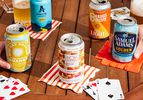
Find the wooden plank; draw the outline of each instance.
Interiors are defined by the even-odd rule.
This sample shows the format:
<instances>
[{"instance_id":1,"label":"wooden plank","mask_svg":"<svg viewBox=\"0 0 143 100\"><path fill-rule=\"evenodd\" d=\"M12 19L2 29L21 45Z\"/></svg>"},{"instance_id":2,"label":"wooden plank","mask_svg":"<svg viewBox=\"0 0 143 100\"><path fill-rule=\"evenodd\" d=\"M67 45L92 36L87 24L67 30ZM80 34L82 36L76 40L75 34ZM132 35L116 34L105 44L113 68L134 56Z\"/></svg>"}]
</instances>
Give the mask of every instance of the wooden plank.
<instances>
[{"instance_id":1,"label":"wooden plank","mask_svg":"<svg viewBox=\"0 0 143 100\"><path fill-rule=\"evenodd\" d=\"M79 9L77 22L76 33L82 36L83 39L85 44L85 58L84 56L85 60L85 64L87 64L88 66L89 62L89 52L90 48L89 50L90 46L90 37L89 39L87 32L88 34L88 12L89 4L90 0L84 0L80 1ZM67 95L78 95L80 94L77 94L70 90L68 90L67 93ZM87 95L86 94L84 91L82 94L79 95Z\"/></svg>"},{"instance_id":2,"label":"wooden plank","mask_svg":"<svg viewBox=\"0 0 143 100\"><path fill-rule=\"evenodd\" d=\"M107 77L113 79L119 79L121 83L121 87L122 87L124 93L128 91L128 81L127 72L126 71L111 67L107 67ZM119 0L117 4L117 0L111 0L111 2L112 8L116 8L124 6L123 5L123 4L121 0L120 1ZM112 23L111 28L111 33L113 33L114 27L114 25L115 21L112 21L111 25Z\"/></svg>"},{"instance_id":3,"label":"wooden plank","mask_svg":"<svg viewBox=\"0 0 143 100\"><path fill-rule=\"evenodd\" d=\"M121 1L123 0L110 0L112 10L114 8L116 8L124 6L123 2Z\"/></svg>"},{"instance_id":4,"label":"wooden plank","mask_svg":"<svg viewBox=\"0 0 143 100\"><path fill-rule=\"evenodd\" d=\"M96 40L92 39L91 48L91 59L90 57L91 61L91 65L101 69L101 71L97 73L97 74L95 78L95 79L98 78L102 78L107 77L107 76L106 72L107 68L99 63L95 58L95 56L102 47L106 41L107 40ZM120 7L124 4L120 1L122 0L110 0L112 10L113 8L117 8ZM111 35L113 33L113 29L115 21L111 21Z\"/></svg>"},{"instance_id":5,"label":"wooden plank","mask_svg":"<svg viewBox=\"0 0 143 100\"><path fill-rule=\"evenodd\" d=\"M6 26L13 23L13 14L8 14L5 12L2 17L0 21L1 23L1 27L3 32L0 33L2 33L6 32L5 31ZM22 82L27 83L28 78L29 78L30 71L31 70L27 71L24 73L13 73L9 76L16 78L20 79ZM31 45L32 57L34 60L35 53L36 55L36 51L38 44L38 40L35 40L31 39ZM12 6L11 1L12 0L6 0L6 3L11 7L12 7L11 4ZM3 74L6 74L8 77L10 73L11 72L6 71L3 71ZM3 37L3 34L1 34L1 37Z\"/></svg>"},{"instance_id":6,"label":"wooden plank","mask_svg":"<svg viewBox=\"0 0 143 100\"><path fill-rule=\"evenodd\" d=\"M57 41L59 41L60 37L64 34L68 32L75 32L76 21L77 19L78 5L79 1L75 0L69 0L65 2L64 12L63 15L62 20L63 24L61 26ZM59 93L63 95L65 94L61 91L65 91L65 90L60 88L54 87L47 87L47 93L50 91L52 91L51 95L52 94L56 93L54 92L57 91L62 93ZM57 61L58 55L58 51L57 53L58 49L58 45L56 45L56 47L53 58L52 64L53 64Z\"/></svg>"},{"instance_id":7,"label":"wooden plank","mask_svg":"<svg viewBox=\"0 0 143 100\"><path fill-rule=\"evenodd\" d=\"M7 26L8 25L12 23L13 22L13 18L12 14L8 14L4 12L0 19L0 29L1 27L0 32L0 41L4 41L4 36L5 30ZM1 74L8 77L10 76L10 71L2 69L1 67L0 69L0 74Z\"/></svg>"},{"instance_id":8,"label":"wooden plank","mask_svg":"<svg viewBox=\"0 0 143 100\"><path fill-rule=\"evenodd\" d=\"M138 74L134 73L128 72L129 82L129 90L133 89L134 88L139 85L139 84L143 82L143 76L142 78L143 72L143 67L142 67L140 72ZM131 13L131 16L135 18L136 19L137 19L138 24L143 24L143 22L142 17L140 17L136 16ZM131 0L124 0L124 5L128 7L129 9L130 7Z\"/></svg>"},{"instance_id":9,"label":"wooden plank","mask_svg":"<svg viewBox=\"0 0 143 100\"><path fill-rule=\"evenodd\" d=\"M102 41L104 40L92 40L92 46L91 44L92 52L91 61L91 65L92 65L96 67L101 69L102 70L98 73L97 73L95 78L93 79L100 78L106 78L104 77L119 79L121 82L122 88L123 86L123 91L126 92L128 91L127 77L127 73L125 71L117 69L111 67L107 67L102 65L96 60L95 59L94 57L102 47L104 44L106 40ZM113 8L121 7L122 6L122 2L120 1L115 0L111 0L112 9ZM113 33L114 26L114 22L112 20L111 25L111 33Z\"/></svg>"},{"instance_id":10,"label":"wooden plank","mask_svg":"<svg viewBox=\"0 0 143 100\"><path fill-rule=\"evenodd\" d=\"M8 24L9 26L10 22L11 24L13 20L12 14L6 14L1 6L0 7L0 29L1 27L0 34L0 41L4 41L4 36L5 30ZM8 77L10 76L10 71L0 68L0 74L1 74ZM5 1L9 4L7 5L11 5L10 1ZM5 54L5 51L1 53L5 56L4 52ZM6 57L3 58L6 60Z\"/></svg>"},{"instance_id":11,"label":"wooden plank","mask_svg":"<svg viewBox=\"0 0 143 100\"><path fill-rule=\"evenodd\" d=\"M128 72L129 80L129 88L130 90L133 89L143 82L143 75L142 77L143 73L143 67L142 67L140 72L138 74L134 73Z\"/></svg>"},{"instance_id":12,"label":"wooden plank","mask_svg":"<svg viewBox=\"0 0 143 100\"><path fill-rule=\"evenodd\" d=\"M94 80L98 78L106 78L107 76L106 72L107 68L108 67L104 66L101 64L100 63L96 58L95 60L95 56L102 47L104 44L106 40L93 40L92 38L91 51L91 58L90 56L91 61L90 65L100 69L100 73L99 71L94 78L91 80Z\"/></svg>"},{"instance_id":13,"label":"wooden plank","mask_svg":"<svg viewBox=\"0 0 143 100\"><path fill-rule=\"evenodd\" d=\"M0 8L0 18L1 18L4 12L3 8L1 6Z\"/></svg>"},{"instance_id":14,"label":"wooden plank","mask_svg":"<svg viewBox=\"0 0 143 100\"><path fill-rule=\"evenodd\" d=\"M15 99L13 100L27 100L25 99L30 100L93 100L91 99L93 98L82 95L75 95L77 96L72 95L68 96L70 95L66 96L67 95L63 96L65 95L62 96L58 95L51 95L37 94L25 94L25 95L18 97Z\"/></svg>"},{"instance_id":15,"label":"wooden plank","mask_svg":"<svg viewBox=\"0 0 143 100\"><path fill-rule=\"evenodd\" d=\"M31 71L31 69L23 73L11 73L11 75L9 76L20 79L23 83L27 84L28 78L29 80L29 75ZM32 40L30 40L31 46L31 51L32 57L32 61L34 61L37 49L38 48L39 40L30 39ZM10 8L11 6L12 8L12 0L6 0L6 1ZM11 23L15 21L13 19ZM11 14L10 13L11 16L9 16L13 18Z\"/></svg>"},{"instance_id":16,"label":"wooden plank","mask_svg":"<svg viewBox=\"0 0 143 100\"><path fill-rule=\"evenodd\" d=\"M38 78L39 80L40 78L47 69L47 66L51 66L49 65L46 63L45 63L38 61L35 60L33 66L32 70L30 74L30 76L28 82L28 87L30 88L31 92L32 93L41 94L45 93L46 85L46 83L40 82L38 82Z\"/></svg>"},{"instance_id":17,"label":"wooden plank","mask_svg":"<svg viewBox=\"0 0 143 100\"><path fill-rule=\"evenodd\" d=\"M123 5L129 8L130 10L130 6L131 0L123 0Z\"/></svg>"},{"instance_id":18,"label":"wooden plank","mask_svg":"<svg viewBox=\"0 0 143 100\"><path fill-rule=\"evenodd\" d=\"M4 10L1 4L1 1L0 4L0 19L1 17L4 12ZM5 1L9 7L12 7L12 0L5 0Z\"/></svg>"},{"instance_id":19,"label":"wooden plank","mask_svg":"<svg viewBox=\"0 0 143 100\"><path fill-rule=\"evenodd\" d=\"M140 85L136 87L129 92L125 94L125 100L143 100L143 95L142 97L143 93L143 84L140 84Z\"/></svg>"},{"instance_id":20,"label":"wooden plank","mask_svg":"<svg viewBox=\"0 0 143 100\"><path fill-rule=\"evenodd\" d=\"M63 15L63 21L62 19L63 23L61 26L61 29L59 33L58 42L60 38L63 34L64 34L68 32L75 32L76 23L77 17L79 2L80 1L74 0L69 1L71 0L67 1L66 1L64 14ZM57 60L58 54L57 50L58 52L58 47L56 44L56 48L55 51L56 49L54 56L52 64L54 64Z\"/></svg>"},{"instance_id":21,"label":"wooden plank","mask_svg":"<svg viewBox=\"0 0 143 100\"><path fill-rule=\"evenodd\" d=\"M37 81L51 66L52 59L55 47L56 41L57 35L58 37L59 28L57 29L53 32L52 33L45 41L40 41L39 48L38 47L37 52L35 60L28 83L28 86L29 84L31 91L32 89L32 93L45 93L46 88L46 84L41 82L37 82ZM62 15L64 7L65 1L66 0L59 0L61 1L54 0L52 1L53 17L54 19L61 20ZM35 89L35 87L40 87L40 89ZM46 92L50 94L51 91ZM37 73L37 76L33 75ZM64 93L65 95L65 90Z\"/></svg>"},{"instance_id":22,"label":"wooden plank","mask_svg":"<svg viewBox=\"0 0 143 100\"><path fill-rule=\"evenodd\" d=\"M0 37L0 41L3 41L4 39L4 35L6 27L13 22L13 14L8 14L4 12L0 19L0 26L1 28L0 33L1 31Z\"/></svg>"}]
</instances>

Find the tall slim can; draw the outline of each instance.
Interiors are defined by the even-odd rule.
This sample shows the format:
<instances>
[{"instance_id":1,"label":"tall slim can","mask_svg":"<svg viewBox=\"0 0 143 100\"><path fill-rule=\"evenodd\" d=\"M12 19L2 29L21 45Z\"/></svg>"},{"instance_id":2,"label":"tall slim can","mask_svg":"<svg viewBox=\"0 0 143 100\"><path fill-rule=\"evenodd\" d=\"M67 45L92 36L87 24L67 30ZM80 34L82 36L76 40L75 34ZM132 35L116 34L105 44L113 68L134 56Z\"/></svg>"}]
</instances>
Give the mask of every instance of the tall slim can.
<instances>
[{"instance_id":1,"label":"tall slim can","mask_svg":"<svg viewBox=\"0 0 143 100\"><path fill-rule=\"evenodd\" d=\"M31 20L32 30L37 31L42 31L44 29L50 30L52 25L52 20L51 5L51 0L30 0L31 17Z\"/></svg>"}]
</instances>

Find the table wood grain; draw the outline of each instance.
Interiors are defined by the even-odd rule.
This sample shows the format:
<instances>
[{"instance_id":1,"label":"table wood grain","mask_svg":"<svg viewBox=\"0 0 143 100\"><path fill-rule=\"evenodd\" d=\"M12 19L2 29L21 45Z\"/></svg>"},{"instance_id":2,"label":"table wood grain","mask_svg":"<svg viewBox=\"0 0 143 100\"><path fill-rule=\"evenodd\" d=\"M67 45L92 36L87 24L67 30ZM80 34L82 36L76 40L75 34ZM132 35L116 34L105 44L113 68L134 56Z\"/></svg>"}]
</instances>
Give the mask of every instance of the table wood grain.
<instances>
[{"instance_id":1,"label":"table wood grain","mask_svg":"<svg viewBox=\"0 0 143 100\"><path fill-rule=\"evenodd\" d=\"M92 99L91 97L84 92L81 94L77 94L70 90L60 89L62 88L46 85L46 83L36 81L57 61L58 50L58 46L57 44L61 36L66 33L72 32L80 34L82 36L85 43L85 63L89 65L95 66L97 68L101 69L92 80L99 78L104 78L119 79L124 93L129 95L130 91L135 88L143 82L143 67L141 70L138 74L133 73L118 69L106 66L101 65L99 61L98 61L94 58L95 56L102 47L106 41L107 40L95 40L88 37L88 12L89 4L90 0L52 0L52 13L53 19L59 20L63 22L45 41L31 39L32 62L32 68L29 70L25 72L21 73L14 73L4 69L0 68L0 74L4 75L8 77L12 77L20 79L23 83L27 84L31 91L29 93L19 97L15 99L18 100L42 100L51 99L53 100L58 99L67 100L67 99L71 100L75 99L84 100L88 100ZM13 23L14 23L13 16L13 14L8 14L3 10L1 6L0 7L0 41L3 41L3 35L5 32L5 28L9 25ZM115 8L125 6L129 7L130 5L130 0L110 0L112 5L112 8ZM139 17L137 17L133 15L138 21L139 24L143 24L143 18ZM113 32L113 26L115 22L116 21L112 21L111 24L111 35ZM7 1L10 6L11 4L11 0L5 0ZM3 56L5 59L5 54L3 51ZM143 96L142 99L140 100L143 100ZM138 100L140 99L135 99Z\"/></svg>"}]
</instances>

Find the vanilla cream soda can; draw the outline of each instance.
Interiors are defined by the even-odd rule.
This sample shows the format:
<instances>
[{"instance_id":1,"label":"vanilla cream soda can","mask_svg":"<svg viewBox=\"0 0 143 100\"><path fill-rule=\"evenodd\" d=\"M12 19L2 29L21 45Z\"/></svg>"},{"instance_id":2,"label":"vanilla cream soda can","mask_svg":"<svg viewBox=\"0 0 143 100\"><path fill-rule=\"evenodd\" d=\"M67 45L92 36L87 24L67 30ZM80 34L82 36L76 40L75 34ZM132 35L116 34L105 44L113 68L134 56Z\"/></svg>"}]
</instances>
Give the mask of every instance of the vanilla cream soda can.
<instances>
[{"instance_id":1,"label":"vanilla cream soda can","mask_svg":"<svg viewBox=\"0 0 143 100\"><path fill-rule=\"evenodd\" d=\"M13 25L9 25L6 29L5 36L4 34L5 39L5 43L6 53L8 63L11 65L11 69L10 70L14 72L21 72L25 71L31 67L31 59L30 44L30 40L28 32L25 26L18 24L11 24Z\"/></svg>"}]
</instances>

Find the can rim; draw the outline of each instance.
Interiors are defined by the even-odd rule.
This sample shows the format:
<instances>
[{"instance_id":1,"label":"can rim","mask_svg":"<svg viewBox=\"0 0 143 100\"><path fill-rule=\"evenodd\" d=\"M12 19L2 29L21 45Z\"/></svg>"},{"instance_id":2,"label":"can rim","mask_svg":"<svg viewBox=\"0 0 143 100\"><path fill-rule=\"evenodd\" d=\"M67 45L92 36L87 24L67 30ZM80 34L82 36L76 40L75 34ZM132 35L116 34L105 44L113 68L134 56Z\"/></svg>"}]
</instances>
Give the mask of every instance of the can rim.
<instances>
[{"instance_id":1,"label":"can rim","mask_svg":"<svg viewBox=\"0 0 143 100\"><path fill-rule=\"evenodd\" d=\"M24 32L25 30L26 32L26 27L20 24L12 24L10 25L6 28L6 32L11 35L18 35ZM21 26L23 30L20 32L21 31L17 32L19 31L15 32L12 32L8 29L11 28L13 26Z\"/></svg>"},{"instance_id":2,"label":"can rim","mask_svg":"<svg viewBox=\"0 0 143 100\"><path fill-rule=\"evenodd\" d=\"M130 17L126 17L122 19L116 21L119 23L119 24L127 26L131 26L137 23L137 20L135 18L128 16ZM124 20L128 20L128 22L130 22L132 20L134 22L130 23L124 22L126 21Z\"/></svg>"},{"instance_id":3,"label":"can rim","mask_svg":"<svg viewBox=\"0 0 143 100\"><path fill-rule=\"evenodd\" d=\"M67 33L63 35L60 39L60 40L63 44L70 45L77 45L82 43L82 41L83 41L81 36L75 33ZM80 40L80 42L76 43L68 43L64 41L66 39L64 38L71 35L72 37L72 35L77 36Z\"/></svg>"},{"instance_id":4,"label":"can rim","mask_svg":"<svg viewBox=\"0 0 143 100\"><path fill-rule=\"evenodd\" d=\"M103 3L98 1L101 1L99 0L91 0L91 2L93 2L95 4L99 5L103 5L109 3L109 0L104 0L106 2ZM103 0L102 0L102 1L103 1Z\"/></svg>"},{"instance_id":5,"label":"can rim","mask_svg":"<svg viewBox=\"0 0 143 100\"><path fill-rule=\"evenodd\" d=\"M91 3L89 5L90 8L95 10L100 11L108 9L112 8L111 7L111 5L109 1L108 1L105 3L97 3L93 1L95 0L91 0Z\"/></svg>"}]
</instances>

